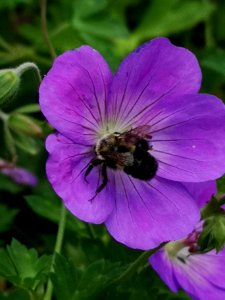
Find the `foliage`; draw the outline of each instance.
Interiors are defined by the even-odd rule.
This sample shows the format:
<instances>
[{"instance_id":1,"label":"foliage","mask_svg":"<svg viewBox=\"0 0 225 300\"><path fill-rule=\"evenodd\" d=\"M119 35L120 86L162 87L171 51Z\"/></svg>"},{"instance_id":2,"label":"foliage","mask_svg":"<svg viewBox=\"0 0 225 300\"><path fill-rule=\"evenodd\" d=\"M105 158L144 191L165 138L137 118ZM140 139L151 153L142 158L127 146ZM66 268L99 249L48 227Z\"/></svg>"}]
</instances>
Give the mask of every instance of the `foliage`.
<instances>
[{"instance_id":1,"label":"foliage","mask_svg":"<svg viewBox=\"0 0 225 300\"><path fill-rule=\"evenodd\" d=\"M66 217L65 234L61 254L53 255L58 223L60 222L61 202L49 185L45 173L45 162L47 157L44 146L44 139L52 130L41 115L38 104L38 80L34 70L28 70L18 78L7 73L11 80L8 85L0 80L0 157L23 167L36 174L40 183L34 188L19 185L0 173L0 300L33 300L43 299L48 279L52 282L54 290L54 300L102 299L179 300L189 299L182 291L177 294L172 294L153 271L145 260L136 270L131 278L122 282L117 280L139 255L139 251L132 250L118 244L111 239L103 226L86 224L78 220L67 211ZM225 98L225 4L223 0L173 0L169 1L163 0L61 0L49 1L47 7L47 16L49 35L57 54L84 44L88 44L100 51L114 71L126 54L141 43L158 35L167 36L176 44L188 48L196 53L203 71L203 92L216 94L221 98ZM0 1L0 67L3 71L9 68L13 70L24 62L32 61L38 66L42 75L46 74L52 63L48 48L44 41L41 29L40 9L38 1L25 0ZM200 238L201 249L208 250L214 248L221 249L225 241L225 214L214 199L202 213L206 219L203 232ZM223 194L225 190L225 178L218 180L219 193ZM5 73L0 72L1 79Z\"/></svg>"}]
</instances>

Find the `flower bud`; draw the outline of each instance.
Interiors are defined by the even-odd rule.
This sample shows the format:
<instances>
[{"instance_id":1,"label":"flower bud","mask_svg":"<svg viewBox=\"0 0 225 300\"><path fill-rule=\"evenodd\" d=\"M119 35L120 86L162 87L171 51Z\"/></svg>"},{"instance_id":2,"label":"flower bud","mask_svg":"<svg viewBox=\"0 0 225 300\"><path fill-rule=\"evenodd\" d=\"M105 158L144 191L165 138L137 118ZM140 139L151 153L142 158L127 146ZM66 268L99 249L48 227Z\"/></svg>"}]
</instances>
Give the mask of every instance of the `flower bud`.
<instances>
[{"instance_id":1,"label":"flower bud","mask_svg":"<svg viewBox=\"0 0 225 300\"><path fill-rule=\"evenodd\" d=\"M40 126L36 120L35 119L23 114L14 113L9 116L8 123L9 128L15 132L23 133L24 134L28 136L41 136L42 134L42 130Z\"/></svg>"},{"instance_id":2,"label":"flower bud","mask_svg":"<svg viewBox=\"0 0 225 300\"><path fill-rule=\"evenodd\" d=\"M15 95L19 87L20 83L20 79L23 74L25 71L33 69L35 72L37 76L39 81L41 81L41 76L38 68L34 63L30 62L26 62L15 68L12 68L0 70L0 105L4 104L6 102Z\"/></svg>"},{"instance_id":3,"label":"flower bud","mask_svg":"<svg viewBox=\"0 0 225 300\"><path fill-rule=\"evenodd\" d=\"M4 70L0 70L0 105L4 104L5 102L15 95L19 87L20 81L20 77L16 71L16 69L6 69Z\"/></svg>"}]
</instances>

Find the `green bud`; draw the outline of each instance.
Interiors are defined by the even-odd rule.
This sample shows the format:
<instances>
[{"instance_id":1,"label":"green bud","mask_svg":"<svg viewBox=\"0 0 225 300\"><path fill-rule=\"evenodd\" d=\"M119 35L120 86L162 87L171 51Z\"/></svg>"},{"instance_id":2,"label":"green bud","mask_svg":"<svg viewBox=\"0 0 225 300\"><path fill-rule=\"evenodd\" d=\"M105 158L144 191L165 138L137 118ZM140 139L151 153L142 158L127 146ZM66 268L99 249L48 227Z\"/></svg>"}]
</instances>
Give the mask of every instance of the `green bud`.
<instances>
[{"instance_id":1,"label":"green bud","mask_svg":"<svg viewBox=\"0 0 225 300\"><path fill-rule=\"evenodd\" d=\"M217 249L215 250L220 251L223 247L225 243L225 216L224 212L220 211L222 212L219 214L214 215L206 219L204 223L203 230L200 236L199 241L199 245L202 251L208 251L212 249Z\"/></svg>"},{"instance_id":2,"label":"green bud","mask_svg":"<svg viewBox=\"0 0 225 300\"><path fill-rule=\"evenodd\" d=\"M4 70L0 70L0 105L4 104L4 103L15 95L19 87L20 81L20 76L17 74L16 69L6 69Z\"/></svg>"},{"instance_id":3,"label":"green bud","mask_svg":"<svg viewBox=\"0 0 225 300\"><path fill-rule=\"evenodd\" d=\"M26 115L20 114L16 114L14 113L10 115L8 119L8 125L11 130L17 133L21 133L28 136L41 136L42 134L42 129L38 123L38 121L33 118Z\"/></svg>"},{"instance_id":4,"label":"green bud","mask_svg":"<svg viewBox=\"0 0 225 300\"><path fill-rule=\"evenodd\" d=\"M39 81L41 81L41 76L38 68L34 63L30 62L26 62L16 67L18 68L12 68L0 70L0 105L4 104L6 102L15 95L19 87L21 79L21 77L24 72L28 70L34 70L37 76Z\"/></svg>"}]
</instances>

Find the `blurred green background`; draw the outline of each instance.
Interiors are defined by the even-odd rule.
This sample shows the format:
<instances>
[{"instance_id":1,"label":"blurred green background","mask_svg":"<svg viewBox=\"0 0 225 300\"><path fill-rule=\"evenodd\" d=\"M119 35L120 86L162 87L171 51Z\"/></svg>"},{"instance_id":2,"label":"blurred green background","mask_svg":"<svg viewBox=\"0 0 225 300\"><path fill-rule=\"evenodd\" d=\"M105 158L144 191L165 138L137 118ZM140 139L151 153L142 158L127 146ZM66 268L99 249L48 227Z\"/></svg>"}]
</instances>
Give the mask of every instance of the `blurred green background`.
<instances>
[{"instance_id":1,"label":"blurred green background","mask_svg":"<svg viewBox=\"0 0 225 300\"><path fill-rule=\"evenodd\" d=\"M225 91L225 0L219 0L62 0L49 0L47 4L47 23L50 38L57 54L87 44L99 50L114 71L126 55L140 44L156 36L167 36L176 45L188 48L198 57L203 73L202 92L212 93L223 99ZM25 137L17 148L18 165L25 167L37 175L40 183L35 189L19 186L5 176L0 175L0 247L0 299L25 300L43 299L43 292L50 269L49 264L54 247L60 212L60 201L51 189L45 175L45 161L47 156L44 147L45 136L51 130L40 113L31 114L43 131L40 137ZM113 241L106 232L103 226L90 226L77 220L68 213L65 236L62 253L57 259L51 274L55 290L54 300L87 299L151 299L155 300L174 299L187 299L184 293L173 296L145 262L131 279L116 286L108 286L109 282L120 274L126 266L140 255L139 251L131 250ZM26 61L31 61L37 64L43 77L51 66L52 60L42 35L39 0L0 0L0 69L15 67ZM23 74L21 86L15 99L5 104L1 109L8 114L15 109L27 104L38 103L38 82L32 70ZM28 248L35 248L39 255L47 255L45 263L41 262L40 269L32 269L35 259L33 254L15 241L10 249L16 253L13 264L18 267L15 275L6 263L8 255L4 249L10 243L13 236ZM0 157L11 160L4 139L4 129L0 123ZM21 273L18 266L21 261L27 266L26 274ZM219 190L225 190L224 180L219 181ZM25 253L29 259L24 259Z\"/></svg>"}]
</instances>

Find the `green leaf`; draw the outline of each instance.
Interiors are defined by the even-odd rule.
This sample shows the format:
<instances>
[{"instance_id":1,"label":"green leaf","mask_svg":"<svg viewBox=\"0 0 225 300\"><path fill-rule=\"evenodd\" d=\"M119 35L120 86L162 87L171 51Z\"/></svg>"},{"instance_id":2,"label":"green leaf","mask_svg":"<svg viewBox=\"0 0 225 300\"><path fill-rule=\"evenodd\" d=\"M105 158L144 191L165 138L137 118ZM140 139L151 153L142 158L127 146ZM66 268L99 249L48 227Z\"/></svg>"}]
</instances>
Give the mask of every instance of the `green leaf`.
<instances>
[{"instance_id":1,"label":"green leaf","mask_svg":"<svg viewBox=\"0 0 225 300\"><path fill-rule=\"evenodd\" d=\"M160 1L156 0L152 0L147 8L144 16L141 20L138 27L127 41L127 52L138 46L142 42L157 36L167 36L167 35L191 28L200 22L207 19L214 10L214 5L207 1L203 1L193 0L190 1L186 0L162 0Z\"/></svg>"},{"instance_id":2,"label":"green leaf","mask_svg":"<svg viewBox=\"0 0 225 300\"><path fill-rule=\"evenodd\" d=\"M225 213L221 211L221 214L216 214L206 219L204 225L203 230L200 236L199 240L199 244L202 251L208 251L215 248L219 252L223 247L225 243Z\"/></svg>"},{"instance_id":3,"label":"green leaf","mask_svg":"<svg viewBox=\"0 0 225 300\"><path fill-rule=\"evenodd\" d=\"M54 286L55 293L57 300L65 300L63 299L77 300L100 299L99 295L105 292L109 284L114 278L120 274L121 270L120 264L118 263L107 262L102 259L94 262L87 267L87 269L82 271L75 267L66 258L61 255L56 255L54 266L54 272L51 276L52 281Z\"/></svg>"},{"instance_id":4,"label":"green leaf","mask_svg":"<svg viewBox=\"0 0 225 300\"><path fill-rule=\"evenodd\" d=\"M53 283L55 295L57 300L63 300L67 299L72 300L74 299L74 294L77 287L79 275L79 271L75 268L71 262L70 262L64 257L62 255L56 254L55 258L54 267L54 273L51 274L51 278Z\"/></svg>"},{"instance_id":5,"label":"green leaf","mask_svg":"<svg viewBox=\"0 0 225 300\"><path fill-rule=\"evenodd\" d=\"M210 50L205 52L203 56L200 59L201 66L211 70L218 73L224 77L224 81L225 79L225 51L221 49L212 49Z\"/></svg>"},{"instance_id":6,"label":"green leaf","mask_svg":"<svg viewBox=\"0 0 225 300\"><path fill-rule=\"evenodd\" d=\"M218 191L222 193L224 193L225 189L225 176L223 176L217 180Z\"/></svg>"},{"instance_id":7,"label":"green leaf","mask_svg":"<svg viewBox=\"0 0 225 300\"><path fill-rule=\"evenodd\" d=\"M11 178L7 177L6 175L0 174L0 191L5 191L9 192L13 194L16 194L22 191L23 189L23 187L14 182Z\"/></svg>"},{"instance_id":8,"label":"green leaf","mask_svg":"<svg viewBox=\"0 0 225 300\"><path fill-rule=\"evenodd\" d=\"M20 289L16 289L18 290L14 290L7 292L1 293L0 296L0 300L32 300L28 292L24 290Z\"/></svg>"},{"instance_id":9,"label":"green leaf","mask_svg":"<svg viewBox=\"0 0 225 300\"><path fill-rule=\"evenodd\" d=\"M207 1L190 0L192 1L184 0L169 0L171 1L163 0L159 1L157 0L153 0L140 24L135 34L139 34L139 38L144 39L155 36L166 35L186 29L193 27L195 25L201 21L206 20L214 10L214 6Z\"/></svg>"},{"instance_id":10,"label":"green leaf","mask_svg":"<svg viewBox=\"0 0 225 300\"><path fill-rule=\"evenodd\" d=\"M37 285L45 280L49 272L51 261L51 257L44 255L39 258L36 250L32 249L28 250L24 245L20 244L17 240L13 239L11 245L7 246L5 250L4 249L0 250L0 276L10 281L15 285L19 287L31 290L35 289Z\"/></svg>"},{"instance_id":11,"label":"green leaf","mask_svg":"<svg viewBox=\"0 0 225 300\"><path fill-rule=\"evenodd\" d=\"M35 113L40 112L40 106L37 104L29 104L25 105L21 107L20 107L13 111L13 113L20 113L24 114Z\"/></svg>"},{"instance_id":12,"label":"green leaf","mask_svg":"<svg viewBox=\"0 0 225 300\"><path fill-rule=\"evenodd\" d=\"M125 268L120 266L120 263L115 263L106 261L103 259L96 261L89 265L87 269L85 271L79 282L78 288L79 294L78 292L75 298L76 300L83 299L95 299L94 297L98 295L99 295L106 290L108 286L115 278L119 276L124 269Z\"/></svg>"},{"instance_id":13,"label":"green leaf","mask_svg":"<svg viewBox=\"0 0 225 300\"><path fill-rule=\"evenodd\" d=\"M61 206L62 201L51 191L44 194L38 195L34 195L26 196L25 198L28 204L32 209L34 211L41 216L53 222L58 224L60 216ZM73 231L77 232L80 236L84 237L88 237L88 233L87 233L85 224L77 219L74 215L67 211L66 224L66 228Z\"/></svg>"},{"instance_id":14,"label":"green leaf","mask_svg":"<svg viewBox=\"0 0 225 300\"><path fill-rule=\"evenodd\" d=\"M10 10L17 8L15 7L21 4L30 4L31 2L31 0L8 0L6 1L1 1L0 4L0 10L7 9L12 9Z\"/></svg>"},{"instance_id":15,"label":"green leaf","mask_svg":"<svg viewBox=\"0 0 225 300\"><path fill-rule=\"evenodd\" d=\"M81 33L88 33L94 36L99 36L97 37L108 39L106 40L111 40L111 38L121 37L125 37L129 34L126 28L119 18L114 14L112 12L109 8L108 2L105 0L88 0L84 1L80 0L75 2L74 9L74 13L72 21L73 27Z\"/></svg>"},{"instance_id":16,"label":"green leaf","mask_svg":"<svg viewBox=\"0 0 225 300\"><path fill-rule=\"evenodd\" d=\"M8 125L10 129L16 133L21 133L27 136L41 136L42 134L42 130L37 120L29 116L23 114L17 113L11 113L9 116L8 121Z\"/></svg>"},{"instance_id":17,"label":"green leaf","mask_svg":"<svg viewBox=\"0 0 225 300\"><path fill-rule=\"evenodd\" d=\"M16 209L9 209L6 205L0 204L0 233L3 232L7 231L10 227L14 219L18 212L18 210Z\"/></svg>"},{"instance_id":18,"label":"green leaf","mask_svg":"<svg viewBox=\"0 0 225 300\"><path fill-rule=\"evenodd\" d=\"M32 155L36 155L38 152L39 151L37 141L32 137L27 136L21 133L18 132L14 134L13 139L16 146L25 152L26 152Z\"/></svg>"}]
</instances>

